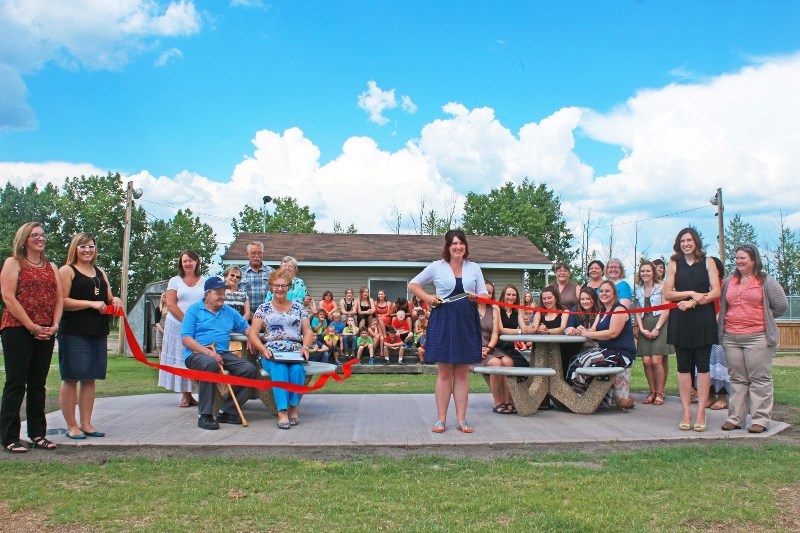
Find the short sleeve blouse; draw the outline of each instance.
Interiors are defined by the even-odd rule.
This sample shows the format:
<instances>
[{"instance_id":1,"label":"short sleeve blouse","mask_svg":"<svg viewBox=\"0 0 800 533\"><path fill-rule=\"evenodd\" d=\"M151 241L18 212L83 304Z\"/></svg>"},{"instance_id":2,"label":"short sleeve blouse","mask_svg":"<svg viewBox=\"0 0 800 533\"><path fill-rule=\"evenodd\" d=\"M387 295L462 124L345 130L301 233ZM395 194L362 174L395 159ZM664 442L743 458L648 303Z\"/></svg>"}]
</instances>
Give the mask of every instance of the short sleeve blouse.
<instances>
[{"instance_id":1,"label":"short sleeve blouse","mask_svg":"<svg viewBox=\"0 0 800 533\"><path fill-rule=\"evenodd\" d=\"M302 347L302 319L308 319L309 315L301 302L292 301L291 306L287 311L281 312L274 308L272 301L260 304L252 319L260 319L264 321L264 345L272 351L299 351Z\"/></svg>"},{"instance_id":2,"label":"short sleeve blouse","mask_svg":"<svg viewBox=\"0 0 800 533\"><path fill-rule=\"evenodd\" d=\"M204 289L205 277L200 277L198 281L193 287L186 284L181 276L173 276L168 283L167 290L176 290L177 294L177 306L185 313L188 308L195 303L202 301L204 294ZM169 313L167 319L179 324L180 322L176 317Z\"/></svg>"}]
</instances>

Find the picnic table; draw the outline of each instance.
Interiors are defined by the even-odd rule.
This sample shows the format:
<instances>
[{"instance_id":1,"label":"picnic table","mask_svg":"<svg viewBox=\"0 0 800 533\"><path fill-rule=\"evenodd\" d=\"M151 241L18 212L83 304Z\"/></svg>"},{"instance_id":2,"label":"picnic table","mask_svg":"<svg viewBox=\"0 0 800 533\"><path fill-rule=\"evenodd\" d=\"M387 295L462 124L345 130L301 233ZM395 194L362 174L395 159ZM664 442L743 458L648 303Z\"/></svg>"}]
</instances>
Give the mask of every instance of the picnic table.
<instances>
[{"instance_id":1,"label":"picnic table","mask_svg":"<svg viewBox=\"0 0 800 533\"><path fill-rule=\"evenodd\" d=\"M535 344L530 357L530 367L498 367L477 366L472 370L476 373L486 375L502 375L506 377L510 393L518 414L525 416L536 414L539 406L548 395L573 413L590 414L595 412L613 384L613 377L625 370L621 368L609 367L578 368L578 373L594 377L584 394L578 394L565 379L561 360L560 345L567 343L582 343L586 341L586 337L578 336L538 334L521 334L519 335L501 335L499 340L511 342L531 342Z\"/></svg>"},{"instance_id":2,"label":"picnic table","mask_svg":"<svg viewBox=\"0 0 800 533\"><path fill-rule=\"evenodd\" d=\"M247 350L247 336L233 333L230 337L232 341L241 343L241 357L247 360L256 366L259 370L259 379L270 381L270 376L261 365L258 356ZM308 385L313 376L336 372L337 368L334 364L310 361L305 366L306 376L305 385ZM270 414L277 414L277 408L275 404L274 397L271 389L260 389L250 388L251 393L249 399L256 398L262 402ZM229 394L227 386L222 384L218 384L214 400L214 412L218 412L221 404L224 399Z\"/></svg>"}]
</instances>

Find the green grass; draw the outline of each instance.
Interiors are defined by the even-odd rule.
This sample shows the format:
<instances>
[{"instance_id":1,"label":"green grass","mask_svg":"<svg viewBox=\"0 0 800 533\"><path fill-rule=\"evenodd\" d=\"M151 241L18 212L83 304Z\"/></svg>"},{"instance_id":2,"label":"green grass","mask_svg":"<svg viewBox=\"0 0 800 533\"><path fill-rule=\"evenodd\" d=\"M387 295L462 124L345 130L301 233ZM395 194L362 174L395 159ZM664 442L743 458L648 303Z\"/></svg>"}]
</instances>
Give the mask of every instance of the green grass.
<instances>
[{"instance_id":1,"label":"green grass","mask_svg":"<svg viewBox=\"0 0 800 533\"><path fill-rule=\"evenodd\" d=\"M369 531L395 529L405 531L678 531L731 529L761 531L796 531L798 516L794 510L800 476L800 445L730 442L654 447L644 450L610 453L523 453L518 457L489 460L434 456L391 458L379 454L342 460L275 458L191 457L191 452L170 458L122 458L90 463L0 460L0 519L35 517L42 529L91 525L92 531ZM356 375L343 383L329 382L323 393L433 393L434 375ZM110 357L108 380L97 385L99 395L139 394L164 390L155 386L158 372L127 357ZM775 366L776 418L800 424L800 368ZM632 378L635 391L648 390L640 362L635 365ZM472 392L488 391L482 377L471 376ZM678 394L673 366L666 392ZM58 386L58 372L51 372L50 395Z\"/></svg>"},{"instance_id":2,"label":"green grass","mask_svg":"<svg viewBox=\"0 0 800 533\"><path fill-rule=\"evenodd\" d=\"M49 526L91 525L92 530L195 531L370 531L394 529L405 531L666 531L720 528L734 524L739 529L779 529L780 516L776 509L775 490L795 484L800 477L800 446L764 446L756 453L746 447L716 444L699 447L665 448L599 456L571 453L501 459L493 461L423 457L406 458L364 457L346 461L322 461L268 458L260 459L125 459L96 464L25 463L9 461L0 463L4 483L0 487L0 497L12 510L49 516Z\"/></svg>"}]
</instances>

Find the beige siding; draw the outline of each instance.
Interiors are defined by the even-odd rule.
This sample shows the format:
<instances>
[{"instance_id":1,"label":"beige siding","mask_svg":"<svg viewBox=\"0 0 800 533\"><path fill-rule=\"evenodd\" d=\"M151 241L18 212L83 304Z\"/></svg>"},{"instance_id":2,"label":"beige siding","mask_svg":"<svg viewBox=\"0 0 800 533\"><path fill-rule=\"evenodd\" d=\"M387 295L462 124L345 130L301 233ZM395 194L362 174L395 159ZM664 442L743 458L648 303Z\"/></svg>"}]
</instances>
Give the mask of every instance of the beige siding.
<instances>
[{"instance_id":1,"label":"beige siding","mask_svg":"<svg viewBox=\"0 0 800 533\"><path fill-rule=\"evenodd\" d=\"M297 275L304 280L310 294L318 301L325 290L331 290L336 301L343 297L346 288L353 288L356 297L361 286L369 286L370 280L399 280L407 283L422 270L421 269L383 268L301 267ZM498 292L507 284L512 283L522 290L523 282L523 270L494 270L488 269L483 271L485 277L495 282ZM426 289L432 292L434 288L430 286ZM370 296L375 298L374 289Z\"/></svg>"}]
</instances>

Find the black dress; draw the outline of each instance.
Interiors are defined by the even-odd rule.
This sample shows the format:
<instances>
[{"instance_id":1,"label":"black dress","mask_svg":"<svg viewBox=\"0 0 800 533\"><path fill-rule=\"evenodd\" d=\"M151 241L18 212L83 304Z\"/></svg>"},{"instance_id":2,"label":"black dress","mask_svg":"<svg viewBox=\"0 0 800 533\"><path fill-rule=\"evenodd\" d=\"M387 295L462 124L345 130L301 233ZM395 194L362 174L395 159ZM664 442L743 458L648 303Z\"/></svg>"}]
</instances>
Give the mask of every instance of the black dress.
<instances>
[{"instance_id":1,"label":"black dress","mask_svg":"<svg viewBox=\"0 0 800 533\"><path fill-rule=\"evenodd\" d=\"M684 311L675 309L669 314L668 325L668 343L677 347L689 349L700 348L718 343L717 323L715 309L713 301ZM675 284L674 291L695 291L701 293L706 293L710 291L709 276L705 261L696 261L690 266L683 255L676 262Z\"/></svg>"}]
</instances>

